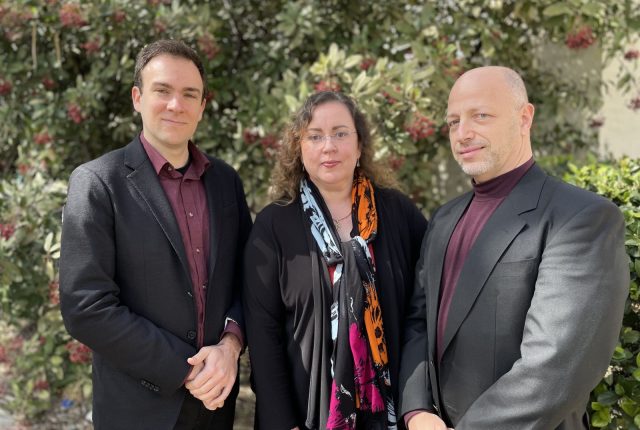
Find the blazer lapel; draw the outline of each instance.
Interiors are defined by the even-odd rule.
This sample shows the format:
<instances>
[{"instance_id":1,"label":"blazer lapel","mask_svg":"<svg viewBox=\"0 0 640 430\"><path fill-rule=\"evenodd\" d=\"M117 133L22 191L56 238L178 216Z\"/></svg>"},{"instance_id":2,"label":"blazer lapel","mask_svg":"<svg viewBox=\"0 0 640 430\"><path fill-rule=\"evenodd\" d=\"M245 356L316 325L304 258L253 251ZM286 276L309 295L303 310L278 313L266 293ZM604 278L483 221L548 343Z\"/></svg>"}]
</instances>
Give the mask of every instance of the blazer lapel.
<instances>
[{"instance_id":1,"label":"blazer lapel","mask_svg":"<svg viewBox=\"0 0 640 430\"><path fill-rule=\"evenodd\" d=\"M437 215L437 224L433 224L430 234L429 243L435 245L431 245L428 251L430 255L426 269L427 273L427 289L426 293L428 306L427 313L427 319L429 350L433 352L433 356L436 356L437 317L439 306L439 298L442 272L447 247L451 236L458 222L471 200L473 193L470 192L460 197L459 201L455 203L445 212L439 212ZM440 268L440 270L432 270L429 268Z\"/></svg>"},{"instance_id":2,"label":"blazer lapel","mask_svg":"<svg viewBox=\"0 0 640 430\"><path fill-rule=\"evenodd\" d=\"M519 215L536 208L546 176L540 168L534 165L524 176L489 219L476 240L469 253L463 266L450 307L443 340L443 354L471 309L476 299L494 268L509 245L526 225L526 221Z\"/></svg>"},{"instance_id":3,"label":"blazer lapel","mask_svg":"<svg viewBox=\"0 0 640 430\"><path fill-rule=\"evenodd\" d=\"M158 178L157 174L148 158L138 137L125 148L125 156L124 161L125 165L134 170L126 176L145 202L153 216L160 226L177 255L185 272L190 280L190 272L185 250L181 235L171 206L166 197Z\"/></svg>"}]
</instances>

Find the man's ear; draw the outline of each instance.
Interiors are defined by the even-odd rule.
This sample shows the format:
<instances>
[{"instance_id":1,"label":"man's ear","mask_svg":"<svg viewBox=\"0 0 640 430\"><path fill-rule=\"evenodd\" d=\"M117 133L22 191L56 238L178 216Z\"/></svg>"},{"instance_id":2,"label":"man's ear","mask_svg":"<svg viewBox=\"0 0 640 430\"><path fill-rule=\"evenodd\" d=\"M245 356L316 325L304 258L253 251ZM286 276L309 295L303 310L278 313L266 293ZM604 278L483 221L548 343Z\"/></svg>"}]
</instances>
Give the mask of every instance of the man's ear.
<instances>
[{"instance_id":1,"label":"man's ear","mask_svg":"<svg viewBox=\"0 0 640 430\"><path fill-rule=\"evenodd\" d=\"M532 126L535 110L534 105L530 103L526 103L522 108L520 113L521 121L521 133L529 134Z\"/></svg>"},{"instance_id":2,"label":"man's ear","mask_svg":"<svg viewBox=\"0 0 640 430\"><path fill-rule=\"evenodd\" d=\"M142 93L141 92L140 88L136 86L133 86L131 91L132 101L134 108L137 112L140 112L140 98Z\"/></svg>"}]
</instances>

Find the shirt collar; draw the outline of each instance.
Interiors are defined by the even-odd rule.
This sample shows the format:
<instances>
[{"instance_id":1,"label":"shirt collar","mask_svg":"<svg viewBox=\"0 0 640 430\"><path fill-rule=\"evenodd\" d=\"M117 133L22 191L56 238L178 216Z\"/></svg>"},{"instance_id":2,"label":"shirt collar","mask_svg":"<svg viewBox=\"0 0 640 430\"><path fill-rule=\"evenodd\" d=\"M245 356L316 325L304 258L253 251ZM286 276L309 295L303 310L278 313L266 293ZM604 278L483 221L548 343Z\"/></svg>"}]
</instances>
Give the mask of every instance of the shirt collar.
<instances>
[{"instance_id":1,"label":"shirt collar","mask_svg":"<svg viewBox=\"0 0 640 430\"><path fill-rule=\"evenodd\" d=\"M185 178L196 179L200 178L209 167L211 163L207 157L200 151L192 141L188 141L188 148L191 159L191 163L188 170L185 174ZM143 131L140 134L140 140L155 170L156 174L160 175L162 171L168 171L175 172L175 166L172 166L159 151L152 146L144 136Z\"/></svg>"}]
</instances>

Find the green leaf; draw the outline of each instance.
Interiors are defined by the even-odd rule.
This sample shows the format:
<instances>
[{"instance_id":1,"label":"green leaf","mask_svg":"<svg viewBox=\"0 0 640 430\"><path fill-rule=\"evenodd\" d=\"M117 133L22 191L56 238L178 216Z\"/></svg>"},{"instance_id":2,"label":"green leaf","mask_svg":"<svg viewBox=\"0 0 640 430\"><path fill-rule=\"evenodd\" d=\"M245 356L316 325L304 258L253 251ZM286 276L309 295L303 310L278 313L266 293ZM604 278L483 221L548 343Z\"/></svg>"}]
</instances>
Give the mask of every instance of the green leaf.
<instances>
[{"instance_id":1,"label":"green leaf","mask_svg":"<svg viewBox=\"0 0 640 430\"><path fill-rule=\"evenodd\" d=\"M357 97L360 93L362 89L366 84L369 79L365 71L362 71L356 78L353 83L351 87L351 89L355 96Z\"/></svg>"},{"instance_id":2,"label":"green leaf","mask_svg":"<svg viewBox=\"0 0 640 430\"><path fill-rule=\"evenodd\" d=\"M606 7L601 3L596 1L593 1L583 5L580 10L584 15L590 16L595 18L599 18L604 15L604 11Z\"/></svg>"},{"instance_id":3,"label":"green leaf","mask_svg":"<svg viewBox=\"0 0 640 430\"><path fill-rule=\"evenodd\" d=\"M345 60L345 64L344 65L345 69L349 69L359 65L362 61L363 59L362 55L351 55Z\"/></svg>"},{"instance_id":4,"label":"green leaf","mask_svg":"<svg viewBox=\"0 0 640 430\"><path fill-rule=\"evenodd\" d=\"M572 15L575 13L570 6L565 2L559 2L545 8L542 14L546 17L553 17L561 15Z\"/></svg>"},{"instance_id":5,"label":"green leaf","mask_svg":"<svg viewBox=\"0 0 640 430\"><path fill-rule=\"evenodd\" d=\"M606 406L610 406L614 404L618 401L618 397L614 392L608 391L597 396L597 401L601 404Z\"/></svg>"},{"instance_id":6,"label":"green leaf","mask_svg":"<svg viewBox=\"0 0 640 430\"><path fill-rule=\"evenodd\" d=\"M640 338L640 332L630 329L625 329L624 333L623 334L623 341L627 344L632 344L637 343Z\"/></svg>"},{"instance_id":7,"label":"green leaf","mask_svg":"<svg viewBox=\"0 0 640 430\"><path fill-rule=\"evenodd\" d=\"M639 408L637 403L631 399L627 397L625 397L620 400L620 407L630 416L635 416L638 412Z\"/></svg>"},{"instance_id":8,"label":"green leaf","mask_svg":"<svg viewBox=\"0 0 640 430\"><path fill-rule=\"evenodd\" d=\"M599 428L606 427L609 423L611 419L608 407L603 409L599 410L594 413L591 418L591 426Z\"/></svg>"}]
</instances>

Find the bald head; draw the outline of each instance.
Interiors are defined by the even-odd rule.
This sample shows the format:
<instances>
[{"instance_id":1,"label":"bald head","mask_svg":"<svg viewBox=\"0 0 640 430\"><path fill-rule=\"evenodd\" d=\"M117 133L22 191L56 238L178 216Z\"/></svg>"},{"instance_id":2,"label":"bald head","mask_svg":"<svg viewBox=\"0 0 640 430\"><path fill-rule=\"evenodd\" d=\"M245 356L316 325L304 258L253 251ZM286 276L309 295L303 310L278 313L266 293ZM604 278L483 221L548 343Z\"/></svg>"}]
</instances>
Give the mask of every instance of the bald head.
<instances>
[{"instance_id":1,"label":"bald head","mask_svg":"<svg viewBox=\"0 0 640 430\"><path fill-rule=\"evenodd\" d=\"M504 67L491 66L473 69L465 73L456 81L449 95L447 111L447 119L452 150L455 158L467 174L473 177L476 182L483 182L503 174L528 161L532 156L530 137L530 131L534 114L534 107L527 100L526 88L520 76L514 70Z\"/></svg>"},{"instance_id":2,"label":"bald head","mask_svg":"<svg viewBox=\"0 0 640 430\"><path fill-rule=\"evenodd\" d=\"M457 80L452 89L452 93L457 85L462 85L470 81L491 82L503 91L507 91L513 101L514 109L519 109L528 102L528 97L526 87L523 80L519 74L511 68L500 66L486 66L472 69L466 72Z\"/></svg>"}]
</instances>

